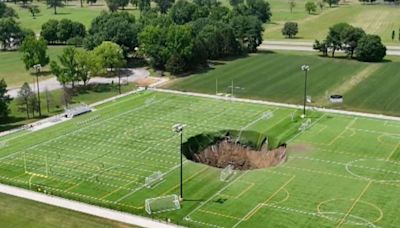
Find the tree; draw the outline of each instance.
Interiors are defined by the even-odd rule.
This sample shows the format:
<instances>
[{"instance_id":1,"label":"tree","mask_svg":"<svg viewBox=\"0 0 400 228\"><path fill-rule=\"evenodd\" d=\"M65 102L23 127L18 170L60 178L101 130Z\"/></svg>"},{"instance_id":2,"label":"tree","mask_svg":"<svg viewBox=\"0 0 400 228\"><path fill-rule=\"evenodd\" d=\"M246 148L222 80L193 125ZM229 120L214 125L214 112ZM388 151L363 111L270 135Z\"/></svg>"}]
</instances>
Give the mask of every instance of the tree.
<instances>
[{"instance_id":1,"label":"tree","mask_svg":"<svg viewBox=\"0 0 400 228\"><path fill-rule=\"evenodd\" d=\"M349 26L344 29L341 34L341 39L343 43L343 48L350 58L354 58L353 57L354 52L357 47L358 43L359 40L366 35L366 34L363 29L354 27L353 26Z\"/></svg>"},{"instance_id":2,"label":"tree","mask_svg":"<svg viewBox=\"0 0 400 228\"><path fill-rule=\"evenodd\" d=\"M76 70L77 72L77 76L79 80L83 81L84 85L85 86L86 86L91 76L97 73L101 67L99 58L93 52L84 50L77 50L75 55L75 59L77 66Z\"/></svg>"},{"instance_id":3,"label":"tree","mask_svg":"<svg viewBox=\"0 0 400 228\"><path fill-rule=\"evenodd\" d=\"M172 19L176 24L180 24L180 25L184 24L193 20L193 16L196 10L197 6L194 4L185 0L178 0L172 7L170 10L170 14Z\"/></svg>"},{"instance_id":4,"label":"tree","mask_svg":"<svg viewBox=\"0 0 400 228\"><path fill-rule=\"evenodd\" d=\"M41 35L47 42L52 43L56 43L58 40L58 26L59 22L57 20L51 19L50 20L46 22L42 25L41 34Z\"/></svg>"},{"instance_id":5,"label":"tree","mask_svg":"<svg viewBox=\"0 0 400 228\"><path fill-rule=\"evenodd\" d=\"M309 1L305 3L305 8L309 15L310 14L316 12L317 7L315 3L313 1Z\"/></svg>"},{"instance_id":6,"label":"tree","mask_svg":"<svg viewBox=\"0 0 400 228\"><path fill-rule=\"evenodd\" d=\"M140 44L140 48L141 52L145 55L145 57L149 59L149 62L152 67L158 69L164 69L164 66L168 58L168 50L164 47L166 47L166 38L165 33L166 35L168 27L163 27L152 25L148 25L150 26L146 26L139 36Z\"/></svg>"},{"instance_id":7,"label":"tree","mask_svg":"<svg viewBox=\"0 0 400 228\"><path fill-rule=\"evenodd\" d=\"M269 22L271 18L272 15L269 3L264 0L246 0L246 4L241 4L234 8L234 14L238 15L247 16L255 16L264 23Z\"/></svg>"},{"instance_id":8,"label":"tree","mask_svg":"<svg viewBox=\"0 0 400 228\"><path fill-rule=\"evenodd\" d=\"M118 0L106 0L106 3L108 7L111 12L116 12L118 9L120 5L120 1Z\"/></svg>"},{"instance_id":9,"label":"tree","mask_svg":"<svg viewBox=\"0 0 400 228\"><path fill-rule=\"evenodd\" d=\"M60 69L64 72L63 73L66 81L72 83L72 88L74 88L74 82L78 80L77 73L77 69L78 65L75 58L77 52L75 48L73 47L66 47L68 48L64 48L62 54L58 57L59 61L63 68Z\"/></svg>"},{"instance_id":10,"label":"tree","mask_svg":"<svg viewBox=\"0 0 400 228\"><path fill-rule=\"evenodd\" d=\"M30 105L31 97L34 96L35 96L32 90L27 82L25 82L20 89L18 93L18 96L16 100L18 105L18 110L26 113L28 119L30 118L29 111L31 110L30 107L31 103Z\"/></svg>"},{"instance_id":11,"label":"tree","mask_svg":"<svg viewBox=\"0 0 400 228\"><path fill-rule=\"evenodd\" d=\"M138 45L137 35L138 31L134 16L126 12L117 13L103 13L92 21L92 24L84 43L85 47L90 50L101 44L104 41L111 41L119 45L124 51L125 56L129 51L133 51Z\"/></svg>"},{"instance_id":12,"label":"tree","mask_svg":"<svg viewBox=\"0 0 400 228\"><path fill-rule=\"evenodd\" d=\"M135 7L135 8L139 8L138 7L139 0L130 0L131 5Z\"/></svg>"},{"instance_id":13,"label":"tree","mask_svg":"<svg viewBox=\"0 0 400 228\"><path fill-rule=\"evenodd\" d=\"M325 2L330 6L328 7L332 7L332 5L337 5L339 2L339 0L324 0L324 2Z\"/></svg>"},{"instance_id":14,"label":"tree","mask_svg":"<svg viewBox=\"0 0 400 228\"><path fill-rule=\"evenodd\" d=\"M40 10L38 6L36 5L32 5L28 6L28 9L34 19L36 18L36 15L40 13Z\"/></svg>"},{"instance_id":15,"label":"tree","mask_svg":"<svg viewBox=\"0 0 400 228\"><path fill-rule=\"evenodd\" d=\"M174 1L175 0L154 0L158 6L159 9L162 14L166 14L169 8L173 5Z\"/></svg>"},{"instance_id":16,"label":"tree","mask_svg":"<svg viewBox=\"0 0 400 228\"><path fill-rule=\"evenodd\" d=\"M291 38L295 36L298 32L298 24L294 22L286 22L284 25L283 29L282 30L282 35L287 36L285 37Z\"/></svg>"},{"instance_id":17,"label":"tree","mask_svg":"<svg viewBox=\"0 0 400 228\"><path fill-rule=\"evenodd\" d=\"M59 82L62 86L63 88L63 92L62 99L65 106L68 107L68 104L70 100L69 92L68 91L66 85L69 81L69 77L65 74L65 72L55 61L51 61L50 66L51 71L56 77Z\"/></svg>"},{"instance_id":18,"label":"tree","mask_svg":"<svg viewBox=\"0 0 400 228\"><path fill-rule=\"evenodd\" d=\"M109 69L112 71L116 68L120 68L124 66L125 66L126 62L124 58L123 51L121 47L117 44L109 41L104 41L104 42L93 50L94 54L99 57L99 62L100 66L104 69ZM121 77L120 73L120 69L118 69L118 77L119 93L121 93L121 85L120 81Z\"/></svg>"},{"instance_id":19,"label":"tree","mask_svg":"<svg viewBox=\"0 0 400 228\"><path fill-rule=\"evenodd\" d=\"M96 3L98 1L96 0L86 0L86 3L92 5Z\"/></svg>"},{"instance_id":20,"label":"tree","mask_svg":"<svg viewBox=\"0 0 400 228\"><path fill-rule=\"evenodd\" d=\"M323 53L323 56L327 56L328 54L328 45L326 41L325 40L321 42L318 40L317 39L313 45L313 49L316 50L317 50Z\"/></svg>"},{"instance_id":21,"label":"tree","mask_svg":"<svg viewBox=\"0 0 400 228\"><path fill-rule=\"evenodd\" d=\"M386 54L386 47L382 44L381 39L379 36L375 35L364 35L358 42L357 48L355 49L355 53L357 57L360 61L371 62L378 62L382 61Z\"/></svg>"},{"instance_id":22,"label":"tree","mask_svg":"<svg viewBox=\"0 0 400 228\"><path fill-rule=\"evenodd\" d=\"M0 18L18 18L18 16L14 9L10 7L7 6L4 2L0 2Z\"/></svg>"},{"instance_id":23,"label":"tree","mask_svg":"<svg viewBox=\"0 0 400 228\"><path fill-rule=\"evenodd\" d=\"M294 7L295 9L296 4L295 0L289 0L288 4L289 4L290 12L291 14Z\"/></svg>"},{"instance_id":24,"label":"tree","mask_svg":"<svg viewBox=\"0 0 400 228\"><path fill-rule=\"evenodd\" d=\"M129 4L129 0L119 0L119 7L123 8L122 9L123 11L128 4Z\"/></svg>"},{"instance_id":25,"label":"tree","mask_svg":"<svg viewBox=\"0 0 400 228\"><path fill-rule=\"evenodd\" d=\"M325 5L325 4L324 0L318 0L317 3L317 4L321 11L322 11Z\"/></svg>"},{"instance_id":26,"label":"tree","mask_svg":"<svg viewBox=\"0 0 400 228\"><path fill-rule=\"evenodd\" d=\"M256 52L258 47L262 42L262 34L264 30L261 21L256 18L258 17L252 16L235 16L231 21L231 25L235 33L235 36L239 41L243 51L248 52Z\"/></svg>"},{"instance_id":27,"label":"tree","mask_svg":"<svg viewBox=\"0 0 400 228\"><path fill-rule=\"evenodd\" d=\"M47 2L48 6L53 8L54 10L54 14L57 14L57 7L63 7L63 5L62 0L47 0Z\"/></svg>"},{"instance_id":28,"label":"tree","mask_svg":"<svg viewBox=\"0 0 400 228\"><path fill-rule=\"evenodd\" d=\"M3 50L10 48L19 40L21 40L25 37L22 30L16 21L12 18L3 18L5 19L0 19L0 42L2 46Z\"/></svg>"},{"instance_id":29,"label":"tree","mask_svg":"<svg viewBox=\"0 0 400 228\"><path fill-rule=\"evenodd\" d=\"M138 0L138 7L140 12L146 11L150 9L151 7L150 8L151 3L150 0Z\"/></svg>"},{"instance_id":30,"label":"tree","mask_svg":"<svg viewBox=\"0 0 400 228\"><path fill-rule=\"evenodd\" d=\"M169 57L165 66L166 70L176 74L181 73L190 68L190 61L193 56L193 45L192 30L191 26L185 25L176 25L170 27L167 32L166 47L169 53Z\"/></svg>"},{"instance_id":31,"label":"tree","mask_svg":"<svg viewBox=\"0 0 400 228\"><path fill-rule=\"evenodd\" d=\"M245 1L243 0L229 0L230 5L234 7L237 7L238 5L243 3Z\"/></svg>"},{"instance_id":32,"label":"tree","mask_svg":"<svg viewBox=\"0 0 400 228\"><path fill-rule=\"evenodd\" d=\"M350 28L352 26L346 23L338 23L329 28L329 31L326 41L328 45L332 50L332 57L334 57L335 53L336 50L340 50L342 48L343 42L343 37L342 35L345 30Z\"/></svg>"},{"instance_id":33,"label":"tree","mask_svg":"<svg viewBox=\"0 0 400 228\"><path fill-rule=\"evenodd\" d=\"M1 79L0 82L0 119L7 117L10 111L9 108L9 104L11 101L12 100L8 94L7 96L7 85L4 79Z\"/></svg>"},{"instance_id":34,"label":"tree","mask_svg":"<svg viewBox=\"0 0 400 228\"><path fill-rule=\"evenodd\" d=\"M220 21L225 22L223 23L228 23L229 21L232 17L232 13L230 9L224 6L217 6L212 8L211 7L209 17L211 20Z\"/></svg>"},{"instance_id":35,"label":"tree","mask_svg":"<svg viewBox=\"0 0 400 228\"><path fill-rule=\"evenodd\" d=\"M41 37L38 41L35 37L27 37L23 42L21 46L20 50L23 54L22 59L25 65L26 70L30 70L32 68L36 66L41 66L37 68L36 69L37 96L38 102L39 116L41 116L40 103L39 76L40 67L42 67L48 64L49 62L49 58L47 55L47 45L46 41L42 38Z\"/></svg>"}]
</instances>

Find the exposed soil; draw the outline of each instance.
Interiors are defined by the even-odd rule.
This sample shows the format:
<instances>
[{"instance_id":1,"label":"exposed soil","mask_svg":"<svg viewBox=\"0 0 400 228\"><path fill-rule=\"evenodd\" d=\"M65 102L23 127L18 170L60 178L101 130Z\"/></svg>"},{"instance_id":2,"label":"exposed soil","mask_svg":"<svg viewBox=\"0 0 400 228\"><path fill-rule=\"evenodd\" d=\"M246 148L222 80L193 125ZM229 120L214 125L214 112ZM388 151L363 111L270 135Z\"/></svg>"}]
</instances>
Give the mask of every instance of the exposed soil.
<instances>
[{"instance_id":1,"label":"exposed soil","mask_svg":"<svg viewBox=\"0 0 400 228\"><path fill-rule=\"evenodd\" d=\"M205 149L197 153L193 156L194 161L216 167L223 168L229 165L233 165L234 169L241 170L257 169L271 167L276 166L286 161L287 157L286 152L286 145L283 145L277 148L272 150L268 150L267 146L263 146L259 151L253 150L251 147L237 143L228 138L220 141L213 145L209 146Z\"/></svg>"},{"instance_id":2,"label":"exposed soil","mask_svg":"<svg viewBox=\"0 0 400 228\"><path fill-rule=\"evenodd\" d=\"M295 152L300 153L307 152L313 149L311 145L307 144L295 144L293 145L289 145L287 149L287 152Z\"/></svg>"}]
</instances>

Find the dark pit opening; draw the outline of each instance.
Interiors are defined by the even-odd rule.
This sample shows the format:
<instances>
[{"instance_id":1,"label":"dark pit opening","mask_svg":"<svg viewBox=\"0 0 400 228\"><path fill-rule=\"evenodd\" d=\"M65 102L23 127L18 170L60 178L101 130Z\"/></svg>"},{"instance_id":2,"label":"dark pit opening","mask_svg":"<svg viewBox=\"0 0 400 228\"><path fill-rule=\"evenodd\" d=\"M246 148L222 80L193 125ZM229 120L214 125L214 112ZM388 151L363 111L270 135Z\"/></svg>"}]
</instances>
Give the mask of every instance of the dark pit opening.
<instances>
[{"instance_id":1,"label":"dark pit opening","mask_svg":"<svg viewBox=\"0 0 400 228\"><path fill-rule=\"evenodd\" d=\"M234 169L241 170L261 169L262 168L273 167L281 164L287 160L286 148L286 144L281 142L273 137L262 134L258 132L252 131L222 130L224 131L206 133L200 134L189 138L183 145L183 153L187 159L200 163L219 168L224 168L229 165L233 165Z\"/></svg>"}]
</instances>

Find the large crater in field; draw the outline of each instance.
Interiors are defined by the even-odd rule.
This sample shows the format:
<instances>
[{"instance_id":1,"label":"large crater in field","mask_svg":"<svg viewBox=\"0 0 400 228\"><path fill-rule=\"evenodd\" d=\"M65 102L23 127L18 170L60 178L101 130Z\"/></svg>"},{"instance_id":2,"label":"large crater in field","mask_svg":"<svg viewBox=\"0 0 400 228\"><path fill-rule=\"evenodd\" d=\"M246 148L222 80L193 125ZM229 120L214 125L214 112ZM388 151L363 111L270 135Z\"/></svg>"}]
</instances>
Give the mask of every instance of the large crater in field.
<instances>
[{"instance_id":1,"label":"large crater in field","mask_svg":"<svg viewBox=\"0 0 400 228\"><path fill-rule=\"evenodd\" d=\"M224 168L229 165L233 165L234 169L241 170L258 169L276 166L286 161L287 157L286 152L286 144L270 136L267 136L257 132L250 131L223 130L223 131L199 134L188 139L183 145L183 152L186 158L195 162L206 164L218 168Z\"/></svg>"}]
</instances>

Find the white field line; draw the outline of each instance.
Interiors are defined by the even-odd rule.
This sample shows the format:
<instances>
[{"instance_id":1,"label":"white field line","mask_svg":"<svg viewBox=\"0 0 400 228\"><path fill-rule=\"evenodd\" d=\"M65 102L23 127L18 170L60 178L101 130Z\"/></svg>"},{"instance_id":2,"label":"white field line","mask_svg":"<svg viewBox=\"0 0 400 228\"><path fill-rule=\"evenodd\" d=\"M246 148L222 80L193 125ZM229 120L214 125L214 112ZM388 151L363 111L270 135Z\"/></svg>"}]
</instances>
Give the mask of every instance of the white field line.
<instances>
[{"instance_id":1,"label":"white field line","mask_svg":"<svg viewBox=\"0 0 400 228\"><path fill-rule=\"evenodd\" d=\"M215 95L206 94L191 92L184 92L166 89L152 88L150 89L154 91L161 92L191 96L209 98L228 101L242 102L245 103L260 104L287 108L298 109L302 109L303 107L302 105L298 105L282 103L259 100L256 100L243 98L239 98L223 97ZM316 110L320 112L336 114L351 116L356 116L368 118L387 120L400 121L400 117L391 116L379 114L375 114L359 112L330 109L324 108L312 107L308 106L306 110L312 110L312 109Z\"/></svg>"},{"instance_id":2,"label":"white field line","mask_svg":"<svg viewBox=\"0 0 400 228\"><path fill-rule=\"evenodd\" d=\"M91 205L84 203L65 199L60 197L52 196L45 195L40 193L34 192L27 190L0 184L0 192L10 195L27 199L42 203L71 210L116 221L123 223L134 225L142 227L147 227L151 228L155 227L160 228L165 228L180 227L174 224L168 224L153 220L152 219L117 211L109 209Z\"/></svg>"},{"instance_id":3,"label":"white field line","mask_svg":"<svg viewBox=\"0 0 400 228\"><path fill-rule=\"evenodd\" d=\"M142 105L140 106L135 108L111 117L100 121L90 125L80 128L76 130L71 131L65 134L57 136L57 137L49 139L49 140L36 144L32 146L19 151L17 151L6 156L0 158L0 161L12 156L22 151L33 149L43 144L45 144L51 142L69 135L74 134L81 131L98 125L103 123L114 119L127 114L130 113L131 113L144 108L148 106ZM166 100L167 99L162 99L158 101L153 103L154 104L159 103L164 100Z\"/></svg>"},{"instance_id":4,"label":"white field line","mask_svg":"<svg viewBox=\"0 0 400 228\"><path fill-rule=\"evenodd\" d=\"M127 198L128 197L129 197L136 192L146 187L145 183L142 183L144 184L140 186L134 189L134 190L118 199L115 201L114 202L118 203L123 200ZM176 165L163 174L164 177L168 175L170 173L181 166L180 165L179 163L178 165ZM183 163L183 166L187 161L186 159Z\"/></svg>"},{"instance_id":5,"label":"white field line","mask_svg":"<svg viewBox=\"0 0 400 228\"><path fill-rule=\"evenodd\" d=\"M198 206L194 209L188 214L185 217L186 220L191 220L190 216L198 210L205 205L219 194L230 186L237 181L247 173L249 171L245 171L235 179L228 184L224 187L219 190L213 195L210 198L203 202Z\"/></svg>"}]
</instances>

